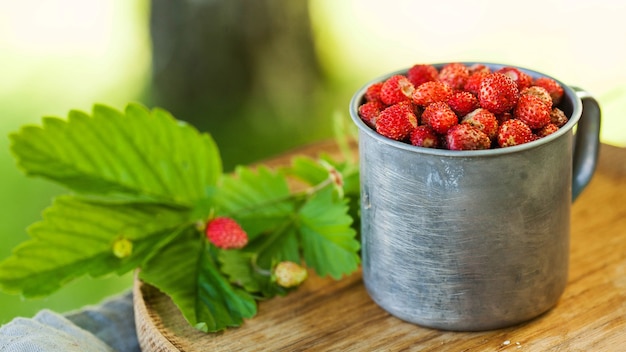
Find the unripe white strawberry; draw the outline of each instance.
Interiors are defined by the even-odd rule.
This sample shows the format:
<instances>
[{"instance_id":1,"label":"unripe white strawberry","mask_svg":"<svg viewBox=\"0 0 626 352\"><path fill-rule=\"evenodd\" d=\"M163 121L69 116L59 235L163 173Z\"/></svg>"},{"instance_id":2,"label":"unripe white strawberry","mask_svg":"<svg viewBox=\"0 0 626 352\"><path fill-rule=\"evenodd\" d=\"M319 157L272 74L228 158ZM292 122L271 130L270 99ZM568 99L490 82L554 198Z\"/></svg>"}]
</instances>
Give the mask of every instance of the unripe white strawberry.
<instances>
[{"instance_id":1,"label":"unripe white strawberry","mask_svg":"<svg viewBox=\"0 0 626 352\"><path fill-rule=\"evenodd\" d=\"M287 261L283 261L278 264L275 268L273 273L273 277L278 285L287 288L294 287L299 285L306 280L308 275L307 270L303 267L293 262Z\"/></svg>"}]
</instances>

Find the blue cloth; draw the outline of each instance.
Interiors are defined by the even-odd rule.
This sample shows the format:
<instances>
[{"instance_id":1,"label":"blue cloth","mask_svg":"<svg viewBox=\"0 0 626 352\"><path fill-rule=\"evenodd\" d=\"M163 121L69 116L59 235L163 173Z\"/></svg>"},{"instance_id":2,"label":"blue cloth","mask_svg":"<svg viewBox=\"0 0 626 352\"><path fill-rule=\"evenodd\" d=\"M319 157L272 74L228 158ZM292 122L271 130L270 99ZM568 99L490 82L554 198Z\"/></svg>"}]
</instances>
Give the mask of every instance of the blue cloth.
<instances>
[{"instance_id":1,"label":"blue cloth","mask_svg":"<svg viewBox=\"0 0 626 352\"><path fill-rule=\"evenodd\" d=\"M47 310L42 310L32 318L15 318L10 322L0 327L0 352L44 352L53 351L76 352L140 352L135 328L132 293L128 292L108 299L96 306L89 306L77 311L63 315Z\"/></svg>"}]
</instances>

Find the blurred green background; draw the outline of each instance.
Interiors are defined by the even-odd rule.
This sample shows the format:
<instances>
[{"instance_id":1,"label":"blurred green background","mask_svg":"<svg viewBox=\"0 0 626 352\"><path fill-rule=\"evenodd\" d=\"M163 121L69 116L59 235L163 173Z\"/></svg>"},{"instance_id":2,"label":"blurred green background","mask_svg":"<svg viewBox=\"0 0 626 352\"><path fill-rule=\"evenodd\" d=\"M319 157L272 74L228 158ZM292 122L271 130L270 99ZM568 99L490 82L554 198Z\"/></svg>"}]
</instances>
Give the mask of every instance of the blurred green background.
<instances>
[{"instance_id":1,"label":"blurred green background","mask_svg":"<svg viewBox=\"0 0 626 352\"><path fill-rule=\"evenodd\" d=\"M617 145L626 146L626 49L620 39L626 37L626 23L619 17L626 12L626 5L612 1L529 0L522 4L488 0L465 2L460 0L426 3L403 0L376 1L366 0L253 1L81 0L0 0L0 138L0 197L0 259L7 257L14 246L28 238L24 228L36 221L54 196L65 190L44 181L24 177L16 167L9 150L8 134L25 124L38 123L42 116L66 116L70 109L89 111L94 103L103 103L122 110L129 101L139 101L149 106L161 106L216 137L227 169L274 155L299 145L332 137L332 119L336 114L347 119L347 106L352 92L374 77L417 63L456 61L484 61L505 63L533 68L590 91L599 99L603 109L602 141ZM131 288L132 275L94 280L83 277L44 299L28 300L0 293L0 325L17 316L32 316L43 307L62 312L78 308Z\"/></svg>"}]
</instances>

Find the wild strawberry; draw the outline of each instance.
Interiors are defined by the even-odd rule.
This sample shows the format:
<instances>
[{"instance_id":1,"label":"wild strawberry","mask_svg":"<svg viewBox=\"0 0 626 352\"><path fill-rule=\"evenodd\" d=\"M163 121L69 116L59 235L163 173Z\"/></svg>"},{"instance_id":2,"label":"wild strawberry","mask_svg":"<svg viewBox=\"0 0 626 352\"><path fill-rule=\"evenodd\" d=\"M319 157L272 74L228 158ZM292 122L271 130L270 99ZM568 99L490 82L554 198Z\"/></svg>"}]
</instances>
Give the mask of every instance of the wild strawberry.
<instances>
[{"instance_id":1,"label":"wild strawberry","mask_svg":"<svg viewBox=\"0 0 626 352\"><path fill-rule=\"evenodd\" d=\"M439 73L435 67L431 65L422 64L418 64L411 67L407 72L407 77L415 87L417 87L425 82L434 81L438 79Z\"/></svg>"},{"instance_id":2,"label":"wild strawberry","mask_svg":"<svg viewBox=\"0 0 626 352\"><path fill-rule=\"evenodd\" d=\"M557 127L561 127L567 123L568 119L564 112L558 108L554 108L551 110L550 117L551 123L555 124Z\"/></svg>"},{"instance_id":3,"label":"wild strawberry","mask_svg":"<svg viewBox=\"0 0 626 352\"><path fill-rule=\"evenodd\" d=\"M453 150L474 150L489 149L491 145L491 142L488 136L483 132L467 124L460 124L452 127L446 134L446 144L448 149Z\"/></svg>"},{"instance_id":4,"label":"wild strawberry","mask_svg":"<svg viewBox=\"0 0 626 352\"><path fill-rule=\"evenodd\" d=\"M559 127L552 123L548 123L543 127L536 132L536 137L541 138L551 134L557 131L558 131Z\"/></svg>"},{"instance_id":5,"label":"wild strawberry","mask_svg":"<svg viewBox=\"0 0 626 352\"><path fill-rule=\"evenodd\" d=\"M385 107L383 103L379 101L369 101L359 106L358 113L360 117L366 124L372 128L375 128L376 124L376 120L381 112Z\"/></svg>"},{"instance_id":6,"label":"wild strawberry","mask_svg":"<svg viewBox=\"0 0 626 352\"><path fill-rule=\"evenodd\" d=\"M369 86L364 94L365 99L369 102L374 101L380 101L380 93L383 82L378 82Z\"/></svg>"},{"instance_id":7,"label":"wild strawberry","mask_svg":"<svg viewBox=\"0 0 626 352\"><path fill-rule=\"evenodd\" d=\"M520 96L525 95L533 95L539 97L550 109L553 105L552 98L546 89L542 87L538 86L530 86L520 91Z\"/></svg>"},{"instance_id":8,"label":"wild strawberry","mask_svg":"<svg viewBox=\"0 0 626 352\"><path fill-rule=\"evenodd\" d=\"M459 90L463 88L466 82L469 77L469 70L465 64L459 63L449 63L444 65L439 73L439 80L447 84L454 90Z\"/></svg>"},{"instance_id":9,"label":"wild strawberry","mask_svg":"<svg viewBox=\"0 0 626 352\"><path fill-rule=\"evenodd\" d=\"M514 117L525 123L527 125L532 129L539 129L551 122L550 121L550 113L551 109L538 97L534 95L524 95L520 97L513 113Z\"/></svg>"},{"instance_id":10,"label":"wild strawberry","mask_svg":"<svg viewBox=\"0 0 626 352\"><path fill-rule=\"evenodd\" d=\"M422 120L436 132L440 134L445 134L450 128L458 123L458 118L452 109L444 102L436 102L427 106L422 115Z\"/></svg>"},{"instance_id":11,"label":"wild strawberry","mask_svg":"<svg viewBox=\"0 0 626 352\"><path fill-rule=\"evenodd\" d=\"M417 116L421 111L421 107L418 106L411 101L409 100L405 100L407 101L403 101L396 104L394 105L398 105L405 106Z\"/></svg>"},{"instance_id":12,"label":"wild strawberry","mask_svg":"<svg viewBox=\"0 0 626 352\"><path fill-rule=\"evenodd\" d=\"M534 138L531 130L526 124L519 120L515 119L511 119L504 122L499 128L497 137L498 145L501 147L506 147L518 145L526 143L532 141Z\"/></svg>"},{"instance_id":13,"label":"wild strawberry","mask_svg":"<svg viewBox=\"0 0 626 352\"><path fill-rule=\"evenodd\" d=\"M406 76L400 75L394 75L386 80L381 87L380 92L380 98L383 103L387 105L392 105L406 100L410 100L414 90L415 89L413 85Z\"/></svg>"},{"instance_id":14,"label":"wild strawberry","mask_svg":"<svg viewBox=\"0 0 626 352\"><path fill-rule=\"evenodd\" d=\"M514 67L503 67L495 72L501 73L509 77L516 82L517 86L520 91L532 85L532 81L533 81L532 77L519 69Z\"/></svg>"},{"instance_id":15,"label":"wild strawberry","mask_svg":"<svg viewBox=\"0 0 626 352\"><path fill-rule=\"evenodd\" d=\"M247 233L243 230L237 222L231 218L227 217L218 217L209 221L206 227L206 235L210 242L214 244L216 247L224 249L238 249L244 247L248 241Z\"/></svg>"},{"instance_id":16,"label":"wild strawberry","mask_svg":"<svg viewBox=\"0 0 626 352\"><path fill-rule=\"evenodd\" d=\"M497 114L496 116L497 122L498 120L498 125L500 125L505 121L512 119L513 119L513 117L512 113L507 111L501 114Z\"/></svg>"},{"instance_id":17,"label":"wild strawberry","mask_svg":"<svg viewBox=\"0 0 626 352\"><path fill-rule=\"evenodd\" d=\"M469 113L479 107L478 99L471 93L466 91L458 91L454 93L447 99L447 103L454 112L459 116L463 116Z\"/></svg>"},{"instance_id":18,"label":"wild strawberry","mask_svg":"<svg viewBox=\"0 0 626 352\"><path fill-rule=\"evenodd\" d=\"M487 74L491 73L491 69L487 66L483 64L477 63L475 63L468 67L468 69L470 73L470 75L474 75L472 74L480 72Z\"/></svg>"},{"instance_id":19,"label":"wild strawberry","mask_svg":"<svg viewBox=\"0 0 626 352\"><path fill-rule=\"evenodd\" d=\"M397 104L388 107L379 113L376 123L376 129L378 133L388 138L396 140L405 140L417 126L417 118L409 104Z\"/></svg>"},{"instance_id":20,"label":"wild strawberry","mask_svg":"<svg viewBox=\"0 0 626 352\"><path fill-rule=\"evenodd\" d=\"M485 108L495 114L500 114L511 109L516 105L519 98L519 91L515 82L509 77L500 73L492 73L483 78L481 83L478 97L481 107Z\"/></svg>"},{"instance_id":21,"label":"wild strawberry","mask_svg":"<svg viewBox=\"0 0 626 352\"><path fill-rule=\"evenodd\" d=\"M385 137L423 147L459 149L480 149L499 146L505 147L529 142L555 132L569 120L563 111L555 107L562 98L564 91L558 82L548 77L533 78L521 69L509 66L502 67L493 72L490 67L483 64L467 65L455 62L446 64L439 70L434 65L418 64L408 69L406 75L398 74L391 76L383 82L371 84L364 93L364 102L358 109L358 115L367 124Z\"/></svg>"},{"instance_id":22,"label":"wild strawberry","mask_svg":"<svg viewBox=\"0 0 626 352\"><path fill-rule=\"evenodd\" d=\"M564 93L564 91L560 84L553 79L546 77L538 77L533 83L534 85L542 87L547 90L551 97L552 97L553 105L558 105Z\"/></svg>"},{"instance_id":23,"label":"wild strawberry","mask_svg":"<svg viewBox=\"0 0 626 352\"><path fill-rule=\"evenodd\" d=\"M464 90L469 92L478 97L478 95L482 81L489 73L489 70L486 71L482 70L477 70L470 75L467 80L463 88Z\"/></svg>"},{"instance_id":24,"label":"wild strawberry","mask_svg":"<svg viewBox=\"0 0 626 352\"><path fill-rule=\"evenodd\" d=\"M467 124L485 133L490 139L494 139L496 137L498 129L498 122L496 116L485 108L479 108L462 117L461 124Z\"/></svg>"},{"instance_id":25,"label":"wild strawberry","mask_svg":"<svg viewBox=\"0 0 626 352\"><path fill-rule=\"evenodd\" d=\"M425 107L435 102L446 101L452 93L452 89L446 84L442 82L438 81L431 81L422 84L415 89L412 96L412 101L416 104L420 106Z\"/></svg>"},{"instance_id":26,"label":"wild strawberry","mask_svg":"<svg viewBox=\"0 0 626 352\"><path fill-rule=\"evenodd\" d=\"M280 286L287 288L294 287L299 285L305 281L308 275L307 269L293 262L289 261L284 261L277 264L273 271L272 275L272 279Z\"/></svg>"},{"instance_id":27,"label":"wild strawberry","mask_svg":"<svg viewBox=\"0 0 626 352\"><path fill-rule=\"evenodd\" d=\"M439 137L434 130L430 127L426 125L420 125L411 133L410 140L411 144L416 146L430 148L438 148L440 144L439 141Z\"/></svg>"}]
</instances>

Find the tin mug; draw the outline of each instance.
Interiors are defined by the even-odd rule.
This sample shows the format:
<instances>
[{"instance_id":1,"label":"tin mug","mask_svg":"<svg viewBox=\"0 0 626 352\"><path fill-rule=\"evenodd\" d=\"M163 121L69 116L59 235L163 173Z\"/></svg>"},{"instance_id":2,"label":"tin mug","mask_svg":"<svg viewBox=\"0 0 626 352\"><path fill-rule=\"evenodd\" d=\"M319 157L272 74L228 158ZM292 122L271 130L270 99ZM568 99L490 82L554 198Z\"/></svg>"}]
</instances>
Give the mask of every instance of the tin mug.
<instances>
[{"instance_id":1,"label":"tin mug","mask_svg":"<svg viewBox=\"0 0 626 352\"><path fill-rule=\"evenodd\" d=\"M600 106L590 95L556 80L565 90L559 106L570 120L555 133L528 143L511 147L473 151L457 151L417 147L380 136L358 117L358 108L369 85L405 71L398 71L364 85L352 98L350 106L351 117L359 131L362 263L363 280L368 293L376 304L400 319L426 327L459 331L479 331L508 327L536 317L554 306L566 287L568 272L571 204L591 179L595 169L599 148ZM548 75L518 67L533 77ZM505 65L484 64L495 70Z\"/></svg>"}]
</instances>

